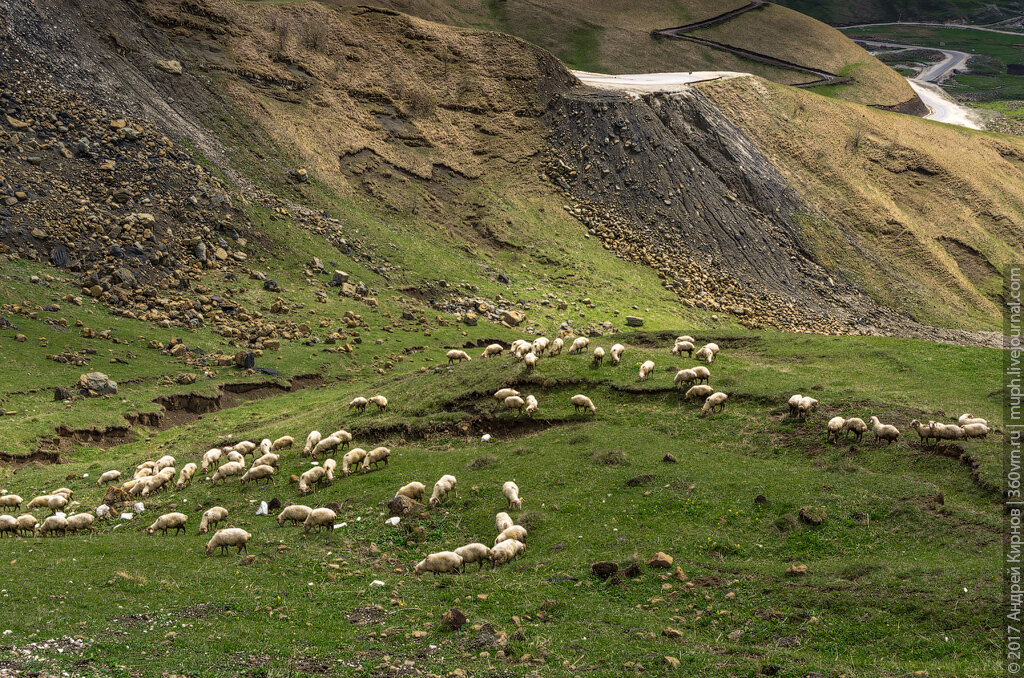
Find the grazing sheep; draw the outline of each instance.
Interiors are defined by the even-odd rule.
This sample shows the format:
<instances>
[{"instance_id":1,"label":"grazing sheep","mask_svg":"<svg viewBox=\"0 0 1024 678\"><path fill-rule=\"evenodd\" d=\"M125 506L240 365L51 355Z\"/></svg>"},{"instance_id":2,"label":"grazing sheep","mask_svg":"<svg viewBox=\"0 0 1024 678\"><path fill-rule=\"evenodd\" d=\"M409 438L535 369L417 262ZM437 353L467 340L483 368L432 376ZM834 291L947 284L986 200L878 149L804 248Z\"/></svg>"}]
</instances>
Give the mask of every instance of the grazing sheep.
<instances>
[{"instance_id":1,"label":"grazing sheep","mask_svg":"<svg viewBox=\"0 0 1024 678\"><path fill-rule=\"evenodd\" d=\"M688 385L699 379L693 369L682 369L677 372L672 383L677 386L684 385Z\"/></svg>"},{"instance_id":2,"label":"grazing sheep","mask_svg":"<svg viewBox=\"0 0 1024 678\"><path fill-rule=\"evenodd\" d=\"M152 535L157 531L162 531L165 536L171 528L175 529L175 534L186 531L185 527L188 516L182 513L176 512L162 515L147 529L147 534Z\"/></svg>"},{"instance_id":3,"label":"grazing sheep","mask_svg":"<svg viewBox=\"0 0 1024 678\"><path fill-rule=\"evenodd\" d=\"M270 453L272 449L272 441L265 438L261 440L261 441L256 452L254 452L254 457L257 456L257 451L259 456Z\"/></svg>"},{"instance_id":4,"label":"grazing sheep","mask_svg":"<svg viewBox=\"0 0 1024 678\"><path fill-rule=\"evenodd\" d=\"M82 530L92 530L93 528L94 516L89 513L80 513L68 517L66 520L66 530L76 533Z\"/></svg>"},{"instance_id":5,"label":"grazing sheep","mask_svg":"<svg viewBox=\"0 0 1024 678\"><path fill-rule=\"evenodd\" d=\"M802 394L795 394L788 399L789 411L789 415L792 419L797 417L799 404L803 397Z\"/></svg>"},{"instance_id":6,"label":"grazing sheep","mask_svg":"<svg viewBox=\"0 0 1024 678\"><path fill-rule=\"evenodd\" d=\"M538 337L532 344L532 351L538 355L542 355L547 349L549 345L550 341L545 337Z\"/></svg>"},{"instance_id":7,"label":"grazing sheep","mask_svg":"<svg viewBox=\"0 0 1024 678\"><path fill-rule=\"evenodd\" d=\"M284 508L276 519L279 524L282 528L285 521L289 521L294 525L302 523L308 518L312 511L310 507L304 505L294 504Z\"/></svg>"},{"instance_id":8,"label":"grazing sheep","mask_svg":"<svg viewBox=\"0 0 1024 678\"><path fill-rule=\"evenodd\" d=\"M298 485L298 490L300 494L307 494L325 481L326 473L324 468L320 466L315 466L303 473L300 477Z\"/></svg>"},{"instance_id":9,"label":"grazing sheep","mask_svg":"<svg viewBox=\"0 0 1024 678\"><path fill-rule=\"evenodd\" d=\"M347 449L353 438L352 434L343 429L339 429L331 434L330 437L336 438L341 441L339 447L343 449Z\"/></svg>"},{"instance_id":10,"label":"grazing sheep","mask_svg":"<svg viewBox=\"0 0 1024 678\"><path fill-rule=\"evenodd\" d=\"M49 497L46 507L50 509L52 515L65 508L69 502L65 496L60 494L54 494Z\"/></svg>"},{"instance_id":11,"label":"grazing sheep","mask_svg":"<svg viewBox=\"0 0 1024 678\"><path fill-rule=\"evenodd\" d=\"M251 481L258 485L261 479L266 479L268 484L277 484L274 479L275 467L268 465L254 465L247 470L240 480L240 485L244 485Z\"/></svg>"},{"instance_id":12,"label":"grazing sheep","mask_svg":"<svg viewBox=\"0 0 1024 678\"><path fill-rule=\"evenodd\" d=\"M653 371L655 367L654 362L650 360L646 360L641 366L639 370L639 380L644 382L648 378Z\"/></svg>"},{"instance_id":13,"label":"grazing sheep","mask_svg":"<svg viewBox=\"0 0 1024 678\"><path fill-rule=\"evenodd\" d=\"M152 466L146 466L148 467L137 468L133 475L133 479L140 479L152 476L155 472Z\"/></svg>"},{"instance_id":14,"label":"grazing sheep","mask_svg":"<svg viewBox=\"0 0 1024 678\"><path fill-rule=\"evenodd\" d=\"M364 397L356 397L347 405L350 410L354 409L361 413L365 412L366 407L369 401Z\"/></svg>"},{"instance_id":15,"label":"grazing sheep","mask_svg":"<svg viewBox=\"0 0 1024 678\"><path fill-rule=\"evenodd\" d=\"M117 470L112 470L102 473L97 481L97 486L101 486L119 480L121 475L121 471Z\"/></svg>"},{"instance_id":16,"label":"grazing sheep","mask_svg":"<svg viewBox=\"0 0 1024 678\"><path fill-rule=\"evenodd\" d=\"M241 452L234 450L229 450L226 456L227 461L230 462L240 463L244 465L245 456Z\"/></svg>"},{"instance_id":17,"label":"grazing sheep","mask_svg":"<svg viewBox=\"0 0 1024 678\"><path fill-rule=\"evenodd\" d=\"M495 545L507 540L513 539L519 541L524 542L527 535L527 529L519 525L514 525L502 531L495 539Z\"/></svg>"},{"instance_id":18,"label":"grazing sheep","mask_svg":"<svg viewBox=\"0 0 1024 678\"><path fill-rule=\"evenodd\" d=\"M571 355L572 354L581 353L589 344L589 339L586 337L577 337L573 342L567 352Z\"/></svg>"},{"instance_id":19,"label":"grazing sheep","mask_svg":"<svg viewBox=\"0 0 1024 678\"><path fill-rule=\"evenodd\" d=\"M420 502L425 491L425 484L414 481L403 486L396 492L396 496L404 496L415 502Z\"/></svg>"},{"instance_id":20,"label":"grazing sheep","mask_svg":"<svg viewBox=\"0 0 1024 678\"><path fill-rule=\"evenodd\" d=\"M35 497L27 505L26 509L30 511L37 508L43 508L47 507L49 500L52 495L48 494Z\"/></svg>"},{"instance_id":21,"label":"grazing sheep","mask_svg":"<svg viewBox=\"0 0 1024 678\"><path fill-rule=\"evenodd\" d=\"M431 554L414 566L414 574L421 575L428 572L432 572L436 575L444 573L457 573L461 571L463 567L463 558L456 553L451 551L444 551Z\"/></svg>"},{"instance_id":22,"label":"grazing sheep","mask_svg":"<svg viewBox=\"0 0 1024 678\"><path fill-rule=\"evenodd\" d=\"M502 388L494 393L494 398L502 403L507 397L514 396L521 396L520 392L510 388Z\"/></svg>"},{"instance_id":23,"label":"grazing sheep","mask_svg":"<svg viewBox=\"0 0 1024 678\"><path fill-rule=\"evenodd\" d=\"M910 425L917 433L923 444L927 445L928 440L933 437L932 430L933 430L931 426L927 424L923 424L920 420L915 419L911 421Z\"/></svg>"},{"instance_id":24,"label":"grazing sheep","mask_svg":"<svg viewBox=\"0 0 1024 678\"><path fill-rule=\"evenodd\" d=\"M538 361L538 357L535 353L531 352L525 355L523 359L525 364L528 371L534 370Z\"/></svg>"},{"instance_id":25,"label":"grazing sheep","mask_svg":"<svg viewBox=\"0 0 1024 678\"><path fill-rule=\"evenodd\" d=\"M216 466L218 463L222 455L222 450L218 448L212 448L203 455L201 468L203 472L207 472L211 466Z\"/></svg>"},{"instance_id":26,"label":"grazing sheep","mask_svg":"<svg viewBox=\"0 0 1024 678\"><path fill-rule=\"evenodd\" d=\"M815 411L819 403L818 400L808 397L802 397L797 408L797 417L803 420L806 420L810 412Z\"/></svg>"},{"instance_id":27,"label":"grazing sheep","mask_svg":"<svg viewBox=\"0 0 1024 678\"><path fill-rule=\"evenodd\" d=\"M714 393L714 389L708 385L693 385L685 394L685 399L706 398Z\"/></svg>"},{"instance_id":28,"label":"grazing sheep","mask_svg":"<svg viewBox=\"0 0 1024 678\"><path fill-rule=\"evenodd\" d=\"M255 442L249 441L242 441L232 446L232 450L240 453L243 455L247 455L254 452L257 446Z\"/></svg>"},{"instance_id":29,"label":"grazing sheep","mask_svg":"<svg viewBox=\"0 0 1024 678\"><path fill-rule=\"evenodd\" d=\"M531 395L527 395L525 402L525 407L524 412L528 415L532 415L539 410L539 404L535 396Z\"/></svg>"},{"instance_id":30,"label":"grazing sheep","mask_svg":"<svg viewBox=\"0 0 1024 678\"><path fill-rule=\"evenodd\" d=\"M272 452L264 455L253 461L252 466L268 465L277 468L279 465L280 456Z\"/></svg>"},{"instance_id":31,"label":"grazing sheep","mask_svg":"<svg viewBox=\"0 0 1024 678\"><path fill-rule=\"evenodd\" d=\"M717 392L707 397L701 411L700 416L705 416L710 413L717 411L720 412L724 411L725 403L728 397L728 395L723 392Z\"/></svg>"},{"instance_id":32,"label":"grazing sheep","mask_svg":"<svg viewBox=\"0 0 1024 678\"><path fill-rule=\"evenodd\" d=\"M294 438L291 436L283 436L273 441L271 451L275 451L291 448L294 443Z\"/></svg>"},{"instance_id":33,"label":"grazing sheep","mask_svg":"<svg viewBox=\"0 0 1024 678\"><path fill-rule=\"evenodd\" d=\"M717 344L709 343L699 349L693 357L699 361L703 361L709 364L713 363L720 349Z\"/></svg>"},{"instance_id":34,"label":"grazing sheep","mask_svg":"<svg viewBox=\"0 0 1024 678\"><path fill-rule=\"evenodd\" d=\"M548 352L549 358L560 354L564 344L563 338L558 337L553 340L551 344L550 348Z\"/></svg>"},{"instance_id":35,"label":"grazing sheep","mask_svg":"<svg viewBox=\"0 0 1024 678\"><path fill-rule=\"evenodd\" d=\"M596 413L596 407L588 396L578 394L571 397L570 401L577 413L583 410L590 410L592 413Z\"/></svg>"},{"instance_id":36,"label":"grazing sheep","mask_svg":"<svg viewBox=\"0 0 1024 678\"><path fill-rule=\"evenodd\" d=\"M40 536L52 533L58 533L62 536L66 534L67 524L66 518L62 514L47 517L42 524L38 526L36 533Z\"/></svg>"},{"instance_id":37,"label":"grazing sheep","mask_svg":"<svg viewBox=\"0 0 1024 678\"><path fill-rule=\"evenodd\" d=\"M461 350L451 350L447 352L448 363L451 364L455 362L466 361L471 361L470 356L465 352Z\"/></svg>"},{"instance_id":38,"label":"grazing sheep","mask_svg":"<svg viewBox=\"0 0 1024 678\"><path fill-rule=\"evenodd\" d=\"M128 494L130 496L136 496L145 488L144 479L133 479L128 481L121 486L121 490Z\"/></svg>"},{"instance_id":39,"label":"grazing sheep","mask_svg":"<svg viewBox=\"0 0 1024 678\"><path fill-rule=\"evenodd\" d=\"M514 481L508 481L503 484L502 492L508 502L508 509L521 510L523 501L519 496L519 489L517 485Z\"/></svg>"},{"instance_id":40,"label":"grazing sheep","mask_svg":"<svg viewBox=\"0 0 1024 678\"><path fill-rule=\"evenodd\" d=\"M14 516L8 515L0 515L0 537L2 537L4 533L9 532L13 538L18 535L18 521Z\"/></svg>"},{"instance_id":41,"label":"grazing sheep","mask_svg":"<svg viewBox=\"0 0 1024 678\"><path fill-rule=\"evenodd\" d=\"M462 560L462 571L465 572L465 566L474 562L478 562L478 570L482 568L483 564L490 561L490 557L491 549L485 545L480 543L471 543L458 548L454 551Z\"/></svg>"},{"instance_id":42,"label":"grazing sheep","mask_svg":"<svg viewBox=\"0 0 1024 678\"><path fill-rule=\"evenodd\" d=\"M369 452L362 461L361 470L365 473L369 471L371 465L376 468L377 464L383 462L386 468L389 464L390 449L386 447L377 447Z\"/></svg>"},{"instance_id":43,"label":"grazing sheep","mask_svg":"<svg viewBox=\"0 0 1024 678\"><path fill-rule=\"evenodd\" d=\"M675 343L689 342L695 344L695 339L691 336L687 335L683 335L675 338Z\"/></svg>"},{"instance_id":44,"label":"grazing sheep","mask_svg":"<svg viewBox=\"0 0 1024 678\"><path fill-rule=\"evenodd\" d=\"M965 413L960 416L958 420L958 425L962 427L971 424L981 424L988 425L988 421L982 418L978 418L969 413Z\"/></svg>"},{"instance_id":45,"label":"grazing sheep","mask_svg":"<svg viewBox=\"0 0 1024 678\"><path fill-rule=\"evenodd\" d=\"M445 475L435 483L432 495L428 501L431 507L438 505L450 492L454 492L457 498L456 480L454 476L449 475Z\"/></svg>"},{"instance_id":46,"label":"grazing sheep","mask_svg":"<svg viewBox=\"0 0 1024 678\"><path fill-rule=\"evenodd\" d=\"M175 458L170 455L166 455L158 459L154 467L154 471L158 473L165 468L175 466L176 462Z\"/></svg>"},{"instance_id":47,"label":"grazing sheep","mask_svg":"<svg viewBox=\"0 0 1024 678\"><path fill-rule=\"evenodd\" d=\"M5 511L9 509L13 511L18 510L23 501L22 496L11 494L0 496L0 507Z\"/></svg>"},{"instance_id":48,"label":"grazing sheep","mask_svg":"<svg viewBox=\"0 0 1024 678\"><path fill-rule=\"evenodd\" d=\"M496 544L491 550L491 560L492 568L509 562L525 551L526 547L524 543L514 539L509 539Z\"/></svg>"},{"instance_id":49,"label":"grazing sheep","mask_svg":"<svg viewBox=\"0 0 1024 678\"><path fill-rule=\"evenodd\" d=\"M855 417L847 419L843 426L843 431L847 433L847 436L851 431L858 442L861 441L863 435L868 429L867 424L860 418Z\"/></svg>"},{"instance_id":50,"label":"grazing sheep","mask_svg":"<svg viewBox=\"0 0 1024 678\"><path fill-rule=\"evenodd\" d=\"M321 441L321 433L314 429L307 437L303 450L303 455L309 455L317 444Z\"/></svg>"},{"instance_id":51,"label":"grazing sheep","mask_svg":"<svg viewBox=\"0 0 1024 678\"><path fill-rule=\"evenodd\" d=\"M335 477L334 471L337 466L337 461L331 457L323 461L322 467L324 468L325 474L324 482L328 484L333 484Z\"/></svg>"},{"instance_id":52,"label":"grazing sheep","mask_svg":"<svg viewBox=\"0 0 1024 678\"><path fill-rule=\"evenodd\" d=\"M826 428L827 434L825 440L838 443L839 434L842 432L846 421L842 416L837 416L830 419Z\"/></svg>"},{"instance_id":53,"label":"grazing sheep","mask_svg":"<svg viewBox=\"0 0 1024 678\"><path fill-rule=\"evenodd\" d=\"M342 461L342 472L345 477L349 476L354 468L360 464L367 457L367 452L361 448L354 448L344 455Z\"/></svg>"},{"instance_id":54,"label":"grazing sheep","mask_svg":"<svg viewBox=\"0 0 1024 678\"><path fill-rule=\"evenodd\" d=\"M17 517L17 528L20 533L26 533L26 536L32 536L35 532L36 528L38 524L38 520L31 514L23 514Z\"/></svg>"},{"instance_id":55,"label":"grazing sheep","mask_svg":"<svg viewBox=\"0 0 1024 678\"><path fill-rule=\"evenodd\" d=\"M897 441L900 435L900 431L894 426L881 423L877 416L873 416L869 419L876 439L876 444L884 440L887 445Z\"/></svg>"},{"instance_id":56,"label":"grazing sheep","mask_svg":"<svg viewBox=\"0 0 1024 678\"><path fill-rule=\"evenodd\" d=\"M330 436L323 439L313 448L311 455L313 459L317 458L322 454L336 450L341 444L341 438Z\"/></svg>"},{"instance_id":57,"label":"grazing sheep","mask_svg":"<svg viewBox=\"0 0 1024 678\"><path fill-rule=\"evenodd\" d=\"M74 493L71 489L64 487L56 489L49 493L52 495L60 495L65 497L69 502L73 497Z\"/></svg>"},{"instance_id":58,"label":"grazing sheep","mask_svg":"<svg viewBox=\"0 0 1024 678\"><path fill-rule=\"evenodd\" d=\"M615 343L611 348L609 352L611 359L613 365L617 365L621 362L621 357L625 350L625 347L619 343Z\"/></svg>"},{"instance_id":59,"label":"grazing sheep","mask_svg":"<svg viewBox=\"0 0 1024 678\"><path fill-rule=\"evenodd\" d=\"M695 347L693 343L684 341L685 342L676 342L671 350L672 355L679 355L684 352L687 353L688 357L692 358Z\"/></svg>"},{"instance_id":60,"label":"grazing sheep","mask_svg":"<svg viewBox=\"0 0 1024 678\"><path fill-rule=\"evenodd\" d=\"M697 378L698 383L709 383L710 378L711 374L707 367L701 366L697 366L692 369Z\"/></svg>"},{"instance_id":61,"label":"grazing sheep","mask_svg":"<svg viewBox=\"0 0 1024 678\"><path fill-rule=\"evenodd\" d=\"M180 490L190 485L196 472L198 467L195 463L187 463L182 469L176 482L176 489Z\"/></svg>"},{"instance_id":62,"label":"grazing sheep","mask_svg":"<svg viewBox=\"0 0 1024 678\"><path fill-rule=\"evenodd\" d=\"M503 532L514 525L514 523L508 513L504 512L500 512L496 514L495 524L496 530L499 534Z\"/></svg>"},{"instance_id":63,"label":"grazing sheep","mask_svg":"<svg viewBox=\"0 0 1024 678\"><path fill-rule=\"evenodd\" d=\"M968 423L961 426L962 429L966 438L985 438L991 430L986 424L980 423Z\"/></svg>"},{"instance_id":64,"label":"grazing sheep","mask_svg":"<svg viewBox=\"0 0 1024 678\"><path fill-rule=\"evenodd\" d=\"M522 339L515 339L510 346L510 353L517 355L528 350L532 350L532 343Z\"/></svg>"},{"instance_id":65,"label":"grazing sheep","mask_svg":"<svg viewBox=\"0 0 1024 678\"><path fill-rule=\"evenodd\" d=\"M386 397L378 394L379 395L375 395L368 399L368 402L373 404L378 407L378 412L382 412L386 411L388 405L388 401Z\"/></svg>"},{"instance_id":66,"label":"grazing sheep","mask_svg":"<svg viewBox=\"0 0 1024 678\"><path fill-rule=\"evenodd\" d=\"M595 367L603 364L603 360L605 355L605 350L601 347L596 347L594 350L592 363Z\"/></svg>"},{"instance_id":67,"label":"grazing sheep","mask_svg":"<svg viewBox=\"0 0 1024 678\"><path fill-rule=\"evenodd\" d=\"M243 529L235 527L218 530L205 546L205 555L212 555L214 549L219 547L223 556L229 547L237 547L239 554L244 550L247 554L247 543L252 535Z\"/></svg>"},{"instance_id":68,"label":"grazing sheep","mask_svg":"<svg viewBox=\"0 0 1024 678\"><path fill-rule=\"evenodd\" d=\"M220 467L214 474L211 479L211 486L216 486L218 481L232 476L242 475L246 471L244 464L240 462L232 461Z\"/></svg>"},{"instance_id":69,"label":"grazing sheep","mask_svg":"<svg viewBox=\"0 0 1024 678\"><path fill-rule=\"evenodd\" d=\"M525 405L524 399L518 396L508 396L503 402L505 408L509 410L514 410L521 414Z\"/></svg>"},{"instance_id":70,"label":"grazing sheep","mask_svg":"<svg viewBox=\"0 0 1024 678\"><path fill-rule=\"evenodd\" d=\"M939 440L963 440L965 437L964 429L959 426L950 424L948 425L937 422L930 421L929 425L931 429L931 437L936 438L936 445Z\"/></svg>"},{"instance_id":71,"label":"grazing sheep","mask_svg":"<svg viewBox=\"0 0 1024 678\"><path fill-rule=\"evenodd\" d=\"M199 528L199 534L206 534L212 528L221 522L227 519L229 514L226 508L218 506L214 506L204 512L202 516Z\"/></svg>"},{"instance_id":72,"label":"grazing sheep","mask_svg":"<svg viewBox=\"0 0 1024 678\"><path fill-rule=\"evenodd\" d=\"M336 520L337 516L333 510L326 508L318 508L311 511L303 523L303 532L308 533L315 527L318 532L322 532L325 528L332 528Z\"/></svg>"},{"instance_id":73,"label":"grazing sheep","mask_svg":"<svg viewBox=\"0 0 1024 678\"><path fill-rule=\"evenodd\" d=\"M488 358L494 356L500 356L504 349L501 344L494 343L487 345L480 357L481 358Z\"/></svg>"}]
</instances>

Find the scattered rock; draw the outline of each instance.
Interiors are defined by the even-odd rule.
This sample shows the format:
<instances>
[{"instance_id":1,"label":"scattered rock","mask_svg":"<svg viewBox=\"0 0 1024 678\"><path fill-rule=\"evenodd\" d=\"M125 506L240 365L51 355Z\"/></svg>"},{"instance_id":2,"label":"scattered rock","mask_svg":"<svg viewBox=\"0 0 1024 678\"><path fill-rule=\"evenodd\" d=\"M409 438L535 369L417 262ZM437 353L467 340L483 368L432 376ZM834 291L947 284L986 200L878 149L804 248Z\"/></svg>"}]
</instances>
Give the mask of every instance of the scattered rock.
<instances>
[{"instance_id":1,"label":"scattered rock","mask_svg":"<svg viewBox=\"0 0 1024 678\"><path fill-rule=\"evenodd\" d=\"M467 621L465 614L456 608L453 607L446 611L441 618L441 627L450 631L458 631Z\"/></svg>"},{"instance_id":2,"label":"scattered rock","mask_svg":"<svg viewBox=\"0 0 1024 678\"><path fill-rule=\"evenodd\" d=\"M183 72L183 68L181 64L178 60L157 60L154 64L157 69L173 75L181 75Z\"/></svg>"},{"instance_id":3,"label":"scattered rock","mask_svg":"<svg viewBox=\"0 0 1024 678\"><path fill-rule=\"evenodd\" d=\"M673 564L674 560L671 556L662 552L658 552L649 560L648 565L649 567L661 569L669 569Z\"/></svg>"},{"instance_id":4,"label":"scattered rock","mask_svg":"<svg viewBox=\"0 0 1024 678\"><path fill-rule=\"evenodd\" d=\"M675 638L682 637L683 633L679 630L671 627L667 627L663 629L662 635L671 638Z\"/></svg>"},{"instance_id":5,"label":"scattered rock","mask_svg":"<svg viewBox=\"0 0 1024 678\"><path fill-rule=\"evenodd\" d=\"M802 576L807 575L809 571L807 565L803 564L794 564L787 568L785 574L788 576Z\"/></svg>"},{"instance_id":6,"label":"scattered rock","mask_svg":"<svg viewBox=\"0 0 1024 678\"><path fill-rule=\"evenodd\" d=\"M602 579L606 579L611 576L616 574L619 569L617 563L609 561L602 561L591 564L591 570L594 575Z\"/></svg>"},{"instance_id":7,"label":"scattered rock","mask_svg":"<svg viewBox=\"0 0 1024 678\"><path fill-rule=\"evenodd\" d=\"M676 457L672 454L667 452L664 456L662 461L665 462L672 463L676 463L677 461Z\"/></svg>"},{"instance_id":8,"label":"scattered rock","mask_svg":"<svg viewBox=\"0 0 1024 678\"><path fill-rule=\"evenodd\" d=\"M627 315L625 319L627 326L634 327L643 327L644 321L642 318L634 316L629 316Z\"/></svg>"},{"instance_id":9,"label":"scattered rock","mask_svg":"<svg viewBox=\"0 0 1024 678\"><path fill-rule=\"evenodd\" d=\"M407 517L413 513L415 506L414 502L410 499L402 495L397 495L387 502L387 506L389 511L392 516Z\"/></svg>"},{"instance_id":10,"label":"scattered rock","mask_svg":"<svg viewBox=\"0 0 1024 678\"><path fill-rule=\"evenodd\" d=\"M766 505L764 506L770 505L771 502L762 494L758 494L754 499L754 503L760 505Z\"/></svg>"},{"instance_id":11,"label":"scattered rock","mask_svg":"<svg viewBox=\"0 0 1024 678\"><path fill-rule=\"evenodd\" d=\"M809 506L805 506L800 509L799 516L800 520L808 524L816 526L822 524L826 517L826 512L823 507Z\"/></svg>"},{"instance_id":12,"label":"scattered rock","mask_svg":"<svg viewBox=\"0 0 1024 678\"><path fill-rule=\"evenodd\" d=\"M670 656L665 656L664 659L666 663L672 668L680 668L681 664L680 660L674 657Z\"/></svg>"},{"instance_id":13,"label":"scattered rock","mask_svg":"<svg viewBox=\"0 0 1024 678\"><path fill-rule=\"evenodd\" d=\"M503 312L500 318L502 322L514 327L522 323L525 319L525 315L519 311L513 310L510 310Z\"/></svg>"},{"instance_id":14,"label":"scattered rock","mask_svg":"<svg viewBox=\"0 0 1024 678\"><path fill-rule=\"evenodd\" d=\"M80 376L78 387L83 394L93 397L116 394L118 390L117 384L106 375L99 372L93 372Z\"/></svg>"}]
</instances>

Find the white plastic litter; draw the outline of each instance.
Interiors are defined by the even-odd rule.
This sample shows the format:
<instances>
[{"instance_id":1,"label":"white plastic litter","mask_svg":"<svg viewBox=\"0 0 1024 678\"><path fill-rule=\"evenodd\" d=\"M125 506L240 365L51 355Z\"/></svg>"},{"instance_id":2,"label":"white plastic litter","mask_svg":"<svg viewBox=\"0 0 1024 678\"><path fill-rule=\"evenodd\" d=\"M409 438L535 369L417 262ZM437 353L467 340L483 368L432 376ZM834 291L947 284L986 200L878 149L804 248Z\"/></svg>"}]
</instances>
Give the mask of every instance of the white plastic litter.
<instances>
[{"instance_id":1,"label":"white plastic litter","mask_svg":"<svg viewBox=\"0 0 1024 678\"><path fill-rule=\"evenodd\" d=\"M89 476L89 474L87 473L83 473L82 476L84 478L88 478Z\"/></svg>"},{"instance_id":2,"label":"white plastic litter","mask_svg":"<svg viewBox=\"0 0 1024 678\"><path fill-rule=\"evenodd\" d=\"M257 510L256 515L268 515L269 511L269 507L267 501L261 501L260 506Z\"/></svg>"},{"instance_id":3,"label":"white plastic litter","mask_svg":"<svg viewBox=\"0 0 1024 678\"><path fill-rule=\"evenodd\" d=\"M138 502L133 505L134 512L135 511L139 513L143 513L145 509L145 507L143 503L142 502Z\"/></svg>"},{"instance_id":4,"label":"white plastic litter","mask_svg":"<svg viewBox=\"0 0 1024 678\"><path fill-rule=\"evenodd\" d=\"M484 434L481 439L482 441L486 442L491 440L491 435L489 434Z\"/></svg>"},{"instance_id":5,"label":"white plastic litter","mask_svg":"<svg viewBox=\"0 0 1024 678\"><path fill-rule=\"evenodd\" d=\"M391 526L397 526L400 522L401 521L400 517L396 516L394 516L385 521L385 523Z\"/></svg>"},{"instance_id":6,"label":"white plastic litter","mask_svg":"<svg viewBox=\"0 0 1024 678\"><path fill-rule=\"evenodd\" d=\"M370 586L374 587L378 587L385 586L385 582L380 580L375 580L371 582Z\"/></svg>"},{"instance_id":7,"label":"white plastic litter","mask_svg":"<svg viewBox=\"0 0 1024 678\"><path fill-rule=\"evenodd\" d=\"M133 513L129 513L125 512L127 513L121 513L120 515L120 519L125 520L132 520L133 518Z\"/></svg>"},{"instance_id":8,"label":"white plastic litter","mask_svg":"<svg viewBox=\"0 0 1024 678\"><path fill-rule=\"evenodd\" d=\"M333 525L333 529L338 529L347 526L347 522L341 522L343 523Z\"/></svg>"}]
</instances>

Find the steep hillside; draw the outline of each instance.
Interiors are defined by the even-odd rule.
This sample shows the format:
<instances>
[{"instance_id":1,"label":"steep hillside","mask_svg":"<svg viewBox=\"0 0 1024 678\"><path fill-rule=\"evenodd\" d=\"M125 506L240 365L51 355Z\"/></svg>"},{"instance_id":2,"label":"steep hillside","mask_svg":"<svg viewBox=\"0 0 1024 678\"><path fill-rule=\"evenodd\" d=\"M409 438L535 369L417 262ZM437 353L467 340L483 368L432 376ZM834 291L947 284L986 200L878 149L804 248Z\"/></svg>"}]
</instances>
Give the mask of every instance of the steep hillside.
<instances>
[{"instance_id":1,"label":"steep hillside","mask_svg":"<svg viewBox=\"0 0 1024 678\"><path fill-rule=\"evenodd\" d=\"M991 2L984 0L899 0L895 1L879 0L781 0L777 3L831 24L852 24L878 22L908 21L963 22L986 24L1018 18L1024 13L1024 4L1018 0L998 0Z\"/></svg>"}]
</instances>

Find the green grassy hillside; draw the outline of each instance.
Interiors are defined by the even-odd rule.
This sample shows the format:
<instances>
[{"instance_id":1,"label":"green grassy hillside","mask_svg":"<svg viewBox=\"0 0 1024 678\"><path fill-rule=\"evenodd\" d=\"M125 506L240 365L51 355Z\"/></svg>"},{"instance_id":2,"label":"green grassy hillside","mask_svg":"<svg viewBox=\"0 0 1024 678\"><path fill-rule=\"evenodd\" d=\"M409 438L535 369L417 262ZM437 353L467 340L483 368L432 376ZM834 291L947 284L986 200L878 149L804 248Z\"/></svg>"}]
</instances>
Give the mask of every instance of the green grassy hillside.
<instances>
[{"instance_id":1,"label":"green grassy hillside","mask_svg":"<svg viewBox=\"0 0 1024 678\"><path fill-rule=\"evenodd\" d=\"M838 24L903 21L966 21L981 24L992 23L1019 16L1024 10L1024 5L1017 0L998 0L994 2L984 2L977 0L899 0L895 2L886 2L879 0L836 1L832 0L780 0L778 4L783 5L827 23Z\"/></svg>"}]
</instances>

